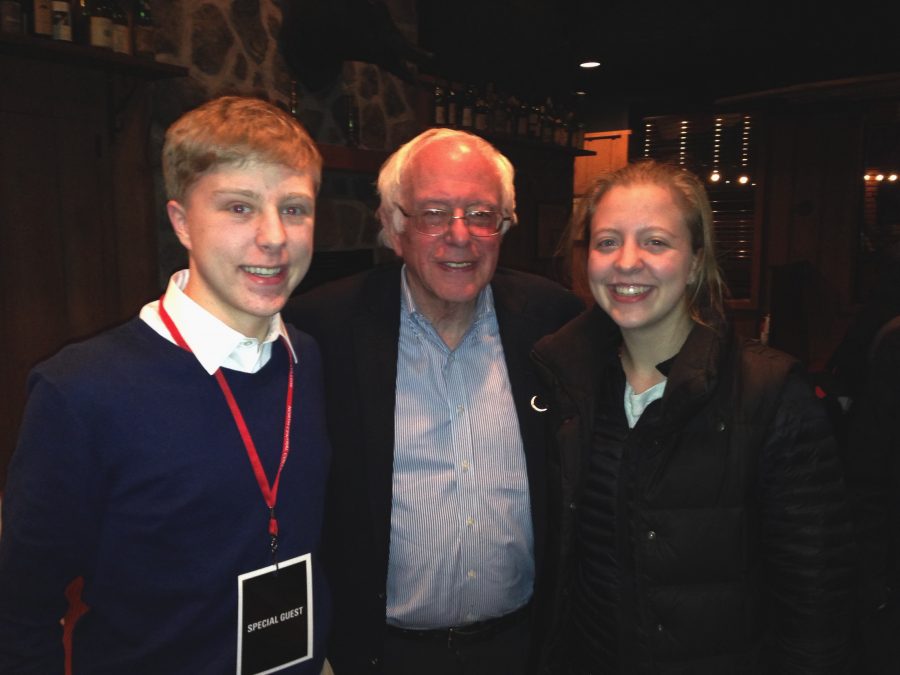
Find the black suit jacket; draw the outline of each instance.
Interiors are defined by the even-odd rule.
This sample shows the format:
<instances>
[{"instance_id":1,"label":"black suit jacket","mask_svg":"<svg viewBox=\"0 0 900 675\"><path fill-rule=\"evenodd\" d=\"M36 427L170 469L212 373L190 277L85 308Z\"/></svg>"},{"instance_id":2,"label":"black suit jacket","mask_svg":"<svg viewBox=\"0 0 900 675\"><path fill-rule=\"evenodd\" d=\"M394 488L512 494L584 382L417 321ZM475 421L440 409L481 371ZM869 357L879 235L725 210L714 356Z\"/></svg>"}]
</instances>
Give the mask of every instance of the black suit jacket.
<instances>
[{"instance_id":1,"label":"black suit jacket","mask_svg":"<svg viewBox=\"0 0 900 675\"><path fill-rule=\"evenodd\" d=\"M334 599L334 622L328 657L338 675L380 671L386 612L386 591L391 517L395 395L400 317L400 266L391 264L334 282L291 299L282 313L284 319L318 339L324 362L327 422L333 450L325 519L323 557ZM563 287L536 275L498 269L491 284L503 348L522 437L530 483L536 562L540 566L545 538L544 420L529 404L539 387L529 357L532 346L541 337L556 330L582 310L584 305Z\"/></svg>"}]
</instances>

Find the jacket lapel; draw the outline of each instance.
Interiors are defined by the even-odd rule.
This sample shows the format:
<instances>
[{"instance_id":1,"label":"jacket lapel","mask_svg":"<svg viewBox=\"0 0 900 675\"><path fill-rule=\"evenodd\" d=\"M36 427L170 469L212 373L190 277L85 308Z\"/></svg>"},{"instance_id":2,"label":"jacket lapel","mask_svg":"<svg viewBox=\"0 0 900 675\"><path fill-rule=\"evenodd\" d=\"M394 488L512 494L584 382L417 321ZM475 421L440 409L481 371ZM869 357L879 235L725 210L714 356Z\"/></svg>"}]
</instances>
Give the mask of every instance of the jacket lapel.
<instances>
[{"instance_id":1,"label":"jacket lapel","mask_svg":"<svg viewBox=\"0 0 900 675\"><path fill-rule=\"evenodd\" d=\"M395 397L400 311L399 266L392 274L374 275L368 280L349 330L353 330L354 359L357 366L357 394L367 400L361 401L363 454L366 467L369 503L375 530L374 537L375 546L384 548L374 552L374 560L385 561L385 575L388 555L392 490Z\"/></svg>"}]
</instances>

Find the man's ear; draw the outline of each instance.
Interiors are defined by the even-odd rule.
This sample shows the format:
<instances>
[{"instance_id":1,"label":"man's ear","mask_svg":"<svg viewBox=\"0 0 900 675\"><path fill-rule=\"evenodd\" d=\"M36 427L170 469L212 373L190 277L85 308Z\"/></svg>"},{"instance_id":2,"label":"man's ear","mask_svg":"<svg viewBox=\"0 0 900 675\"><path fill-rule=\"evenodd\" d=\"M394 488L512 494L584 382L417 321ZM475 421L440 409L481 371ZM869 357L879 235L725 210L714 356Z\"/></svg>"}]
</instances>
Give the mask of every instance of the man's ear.
<instances>
[{"instance_id":1,"label":"man's ear","mask_svg":"<svg viewBox=\"0 0 900 675\"><path fill-rule=\"evenodd\" d=\"M183 246L189 251L191 250L191 243L185 207L175 200L169 200L166 205L167 211L170 222L177 237Z\"/></svg>"},{"instance_id":2,"label":"man's ear","mask_svg":"<svg viewBox=\"0 0 900 675\"><path fill-rule=\"evenodd\" d=\"M397 257L403 257L403 249L400 235L395 231L391 225L387 225L384 229L385 242L386 241Z\"/></svg>"},{"instance_id":3,"label":"man's ear","mask_svg":"<svg viewBox=\"0 0 900 675\"><path fill-rule=\"evenodd\" d=\"M386 209L380 208L376 214L382 225L381 237L383 242L392 249L398 257L402 257L402 246L399 234L395 229L395 225L394 218L395 214Z\"/></svg>"}]
</instances>

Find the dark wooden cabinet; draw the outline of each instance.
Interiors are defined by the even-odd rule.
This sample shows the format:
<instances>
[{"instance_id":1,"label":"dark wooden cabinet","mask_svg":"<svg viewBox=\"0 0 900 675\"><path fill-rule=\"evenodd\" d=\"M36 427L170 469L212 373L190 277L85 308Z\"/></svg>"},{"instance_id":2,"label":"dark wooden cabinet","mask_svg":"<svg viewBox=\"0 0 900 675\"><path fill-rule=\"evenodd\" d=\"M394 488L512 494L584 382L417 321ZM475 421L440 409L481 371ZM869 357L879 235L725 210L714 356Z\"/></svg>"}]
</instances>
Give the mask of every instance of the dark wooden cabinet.
<instances>
[{"instance_id":1,"label":"dark wooden cabinet","mask_svg":"<svg viewBox=\"0 0 900 675\"><path fill-rule=\"evenodd\" d=\"M148 154L150 80L184 74L184 69L114 54L89 47L35 39L1 37L0 42L0 294L0 341L4 358L0 360L0 487L5 483L7 462L14 448L25 399L25 379L30 368L72 340L83 338L132 316L142 303L159 291L153 170Z\"/></svg>"}]
</instances>

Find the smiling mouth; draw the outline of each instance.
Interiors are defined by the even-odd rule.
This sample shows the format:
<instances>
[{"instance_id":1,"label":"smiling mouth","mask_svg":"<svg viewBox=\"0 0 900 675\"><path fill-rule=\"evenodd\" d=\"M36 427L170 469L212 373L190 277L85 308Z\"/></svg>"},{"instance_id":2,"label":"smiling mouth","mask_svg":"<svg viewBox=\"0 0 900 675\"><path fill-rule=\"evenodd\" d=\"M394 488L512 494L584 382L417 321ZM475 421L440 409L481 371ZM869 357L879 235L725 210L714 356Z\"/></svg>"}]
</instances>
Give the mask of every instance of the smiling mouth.
<instances>
[{"instance_id":1,"label":"smiling mouth","mask_svg":"<svg viewBox=\"0 0 900 675\"><path fill-rule=\"evenodd\" d=\"M470 267L475 264L472 262L458 262L446 261L441 264L452 269L464 269Z\"/></svg>"},{"instance_id":2,"label":"smiling mouth","mask_svg":"<svg viewBox=\"0 0 900 675\"><path fill-rule=\"evenodd\" d=\"M631 285L620 285L612 286L613 291L618 295L625 296L637 296L647 292L652 288L650 286L638 285L629 284Z\"/></svg>"},{"instance_id":3,"label":"smiling mouth","mask_svg":"<svg viewBox=\"0 0 900 675\"><path fill-rule=\"evenodd\" d=\"M250 274L265 277L274 277L281 273L283 268L281 266L275 267L241 266L241 269Z\"/></svg>"}]
</instances>

